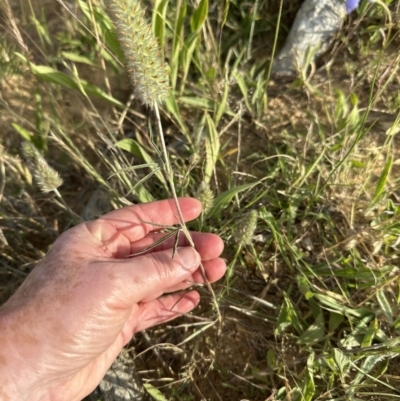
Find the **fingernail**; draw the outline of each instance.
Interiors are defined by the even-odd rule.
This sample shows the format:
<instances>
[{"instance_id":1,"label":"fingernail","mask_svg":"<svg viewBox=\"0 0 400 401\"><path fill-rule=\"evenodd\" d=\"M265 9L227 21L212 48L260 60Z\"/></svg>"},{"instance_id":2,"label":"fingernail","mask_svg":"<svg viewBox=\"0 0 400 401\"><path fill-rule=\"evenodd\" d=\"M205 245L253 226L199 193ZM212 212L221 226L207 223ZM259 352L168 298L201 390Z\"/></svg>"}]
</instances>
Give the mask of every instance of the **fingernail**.
<instances>
[{"instance_id":1,"label":"fingernail","mask_svg":"<svg viewBox=\"0 0 400 401\"><path fill-rule=\"evenodd\" d=\"M198 253L194 248L190 247L181 247L177 249L177 254L180 258L181 262L184 267L188 269L192 269L199 266L200 262L200 257Z\"/></svg>"}]
</instances>

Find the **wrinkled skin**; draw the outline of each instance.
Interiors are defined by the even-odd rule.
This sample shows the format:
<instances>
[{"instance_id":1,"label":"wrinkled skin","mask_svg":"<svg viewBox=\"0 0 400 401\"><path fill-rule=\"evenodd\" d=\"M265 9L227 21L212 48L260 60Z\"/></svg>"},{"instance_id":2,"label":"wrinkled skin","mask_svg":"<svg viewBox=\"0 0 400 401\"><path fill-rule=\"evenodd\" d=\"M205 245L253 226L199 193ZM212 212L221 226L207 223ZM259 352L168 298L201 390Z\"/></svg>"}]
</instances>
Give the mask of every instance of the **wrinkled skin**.
<instances>
[{"instance_id":1,"label":"wrinkled skin","mask_svg":"<svg viewBox=\"0 0 400 401\"><path fill-rule=\"evenodd\" d=\"M199 302L198 292L166 294L204 281L199 265L201 259L209 281L214 282L223 276L226 267L224 261L219 258L223 245L219 237L208 233L193 233L197 251L187 246L187 241L181 236L177 253L172 260L173 237L145 254L127 257L146 248L165 234L157 233L158 227L144 222L169 225L178 223L173 201L169 200L133 206L112 212L95 221L83 223L69 230L59 237L47 255L33 270L18 290L0 310L0 333L2 341L0 352L0 400L63 400L68 401L81 400L95 388L124 345L128 343L136 332L172 319L192 310ZM188 221L197 217L202 209L200 203L194 199L182 198L180 202L184 218Z\"/></svg>"}]
</instances>

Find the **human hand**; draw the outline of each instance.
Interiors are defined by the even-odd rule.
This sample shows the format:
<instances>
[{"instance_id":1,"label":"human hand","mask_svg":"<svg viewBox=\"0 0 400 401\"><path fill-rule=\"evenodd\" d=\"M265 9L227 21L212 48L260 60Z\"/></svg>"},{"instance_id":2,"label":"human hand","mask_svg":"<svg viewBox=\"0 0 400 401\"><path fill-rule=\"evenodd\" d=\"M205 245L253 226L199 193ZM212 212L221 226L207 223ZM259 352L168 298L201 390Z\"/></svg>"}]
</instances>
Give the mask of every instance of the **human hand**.
<instances>
[{"instance_id":1,"label":"human hand","mask_svg":"<svg viewBox=\"0 0 400 401\"><path fill-rule=\"evenodd\" d=\"M172 319L193 309L199 303L199 294L194 291L184 294L164 294L189 287L194 282L203 284L204 278L198 267L201 259L209 282L213 282L222 277L226 269L225 262L218 257L223 250L223 243L218 236L208 233L193 233L197 251L187 245L187 241L181 236L177 253L172 260L173 237L145 254L127 258L152 244L165 234L157 233L158 227L144 222L169 225L178 224L175 206L172 199L127 207L107 214L99 219L81 224L67 231L58 238L47 255L33 270L18 290L0 310L0 333L2 341L0 352L0 400L49 400L66 401L81 400L96 387L124 345L128 343L136 332ZM201 205L194 198L180 198L180 205L186 222L200 215Z\"/></svg>"}]
</instances>

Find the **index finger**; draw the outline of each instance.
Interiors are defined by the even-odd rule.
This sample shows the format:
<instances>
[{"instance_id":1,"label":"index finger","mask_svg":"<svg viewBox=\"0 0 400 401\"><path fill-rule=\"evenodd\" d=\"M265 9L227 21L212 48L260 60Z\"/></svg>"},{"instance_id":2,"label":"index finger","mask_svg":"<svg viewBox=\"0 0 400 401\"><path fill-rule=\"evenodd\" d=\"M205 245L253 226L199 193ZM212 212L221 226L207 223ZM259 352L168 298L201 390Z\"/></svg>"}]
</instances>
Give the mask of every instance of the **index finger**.
<instances>
[{"instance_id":1,"label":"index finger","mask_svg":"<svg viewBox=\"0 0 400 401\"><path fill-rule=\"evenodd\" d=\"M111 231L117 232L125 236L131 242L136 241L146 236L149 232L161 230L158 225L172 226L180 223L177 209L173 199L169 199L130 206L117 210L111 212L101 217L96 221L99 231L94 233L92 229L89 231L102 241L110 241L110 237ZM185 222L197 218L201 212L201 203L197 200L193 198L178 198L179 204Z\"/></svg>"}]
</instances>

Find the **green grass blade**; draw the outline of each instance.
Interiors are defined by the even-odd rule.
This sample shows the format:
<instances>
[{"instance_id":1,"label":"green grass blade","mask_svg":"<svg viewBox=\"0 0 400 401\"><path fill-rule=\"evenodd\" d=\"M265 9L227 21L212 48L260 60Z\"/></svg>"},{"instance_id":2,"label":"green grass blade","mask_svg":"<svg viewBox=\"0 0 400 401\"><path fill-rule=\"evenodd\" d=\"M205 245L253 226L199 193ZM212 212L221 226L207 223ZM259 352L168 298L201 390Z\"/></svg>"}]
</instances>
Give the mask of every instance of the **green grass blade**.
<instances>
[{"instance_id":1,"label":"green grass blade","mask_svg":"<svg viewBox=\"0 0 400 401\"><path fill-rule=\"evenodd\" d=\"M305 344L310 345L317 342L321 341L324 336L325 331L323 313L322 315L322 311L317 317L317 318L313 324L312 324L300 335L299 340L299 344Z\"/></svg>"},{"instance_id":2,"label":"green grass blade","mask_svg":"<svg viewBox=\"0 0 400 401\"><path fill-rule=\"evenodd\" d=\"M151 384L149 383L144 383L143 386L148 394L156 401L168 401L166 397L162 394L160 390L159 390Z\"/></svg>"},{"instance_id":3,"label":"green grass blade","mask_svg":"<svg viewBox=\"0 0 400 401\"><path fill-rule=\"evenodd\" d=\"M185 86L193 55L199 36L198 32L194 32L188 37L184 44L184 46L181 52L181 59L182 77L181 84L180 93L183 93Z\"/></svg>"},{"instance_id":4,"label":"green grass blade","mask_svg":"<svg viewBox=\"0 0 400 401\"><path fill-rule=\"evenodd\" d=\"M11 125L20 136L24 139L30 142L33 142L33 137L34 135L29 131L24 128L18 124L16 123L12 123Z\"/></svg>"},{"instance_id":5,"label":"green grass blade","mask_svg":"<svg viewBox=\"0 0 400 401\"><path fill-rule=\"evenodd\" d=\"M235 70L231 72L236 81L242 93L243 97L243 99L247 108L250 113L252 112L252 108L249 99L247 84L245 80L240 72L236 70Z\"/></svg>"},{"instance_id":6,"label":"green grass blade","mask_svg":"<svg viewBox=\"0 0 400 401\"><path fill-rule=\"evenodd\" d=\"M228 104L228 99L230 86L229 84L228 73L226 73L225 77L223 94L221 100L217 103L214 105L218 106L217 109L215 116L215 124L217 127L219 123L227 108Z\"/></svg>"},{"instance_id":7,"label":"green grass blade","mask_svg":"<svg viewBox=\"0 0 400 401\"><path fill-rule=\"evenodd\" d=\"M220 147L219 136L215 126L214 122L210 116L207 113L205 117L207 130L206 143L206 156L204 178L205 183L209 183L214 172L219 153Z\"/></svg>"},{"instance_id":8,"label":"green grass blade","mask_svg":"<svg viewBox=\"0 0 400 401\"><path fill-rule=\"evenodd\" d=\"M173 32L173 40L171 52L170 67L171 71L170 75L172 88L175 89L177 81L179 66L180 53L183 45L184 22L186 17L187 9L186 1L178 0L176 8L175 22Z\"/></svg>"},{"instance_id":9,"label":"green grass blade","mask_svg":"<svg viewBox=\"0 0 400 401\"><path fill-rule=\"evenodd\" d=\"M92 95L101 98L114 105L122 108L125 106L116 99L112 97L107 94L97 86L93 85L82 79L78 78L73 78L68 75L57 70L49 66L41 65L36 65L32 63L29 63L31 70L37 79L46 82L62 86L66 88L76 90L82 92L85 96Z\"/></svg>"},{"instance_id":10,"label":"green grass blade","mask_svg":"<svg viewBox=\"0 0 400 401\"><path fill-rule=\"evenodd\" d=\"M165 99L164 104L164 105L166 109L172 116L175 120L181 131L185 136L185 137L190 145L192 143L192 139L190 135L187 127L183 120L179 107L175 98L174 94L170 91L170 92L169 96Z\"/></svg>"},{"instance_id":11,"label":"green grass blade","mask_svg":"<svg viewBox=\"0 0 400 401\"><path fill-rule=\"evenodd\" d=\"M222 19L221 23L222 27L224 26L227 20L228 15L230 6L230 0L223 0L222 13Z\"/></svg>"},{"instance_id":12,"label":"green grass blade","mask_svg":"<svg viewBox=\"0 0 400 401\"><path fill-rule=\"evenodd\" d=\"M117 142L115 145L116 146L127 151L133 155L144 160L148 164L157 164L145 149L137 142L133 139L127 138ZM168 186L164 177L160 170L155 173L162 184L168 189Z\"/></svg>"},{"instance_id":13,"label":"green grass blade","mask_svg":"<svg viewBox=\"0 0 400 401\"><path fill-rule=\"evenodd\" d=\"M206 19L208 14L208 0L201 0L198 7L196 9L193 13L190 20L190 24L192 32L197 32L200 30Z\"/></svg>"},{"instance_id":14,"label":"green grass blade","mask_svg":"<svg viewBox=\"0 0 400 401\"><path fill-rule=\"evenodd\" d=\"M155 36L158 40L160 49L164 50L165 38L165 33L166 13L169 0L158 0L154 6L153 17L153 31Z\"/></svg>"},{"instance_id":15,"label":"green grass blade","mask_svg":"<svg viewBox=\"0 0 400 401\"><path fill-rule=\"evenodd\" d=\"M93 61L87 57L85 56L83 56L77 53L71 52L67 52L65 51L60 54L66 59L76 62L89 65L93 67L98 67L98 65Z\"/></svg>"},{"instance_id":16,"label":"green grass blade","mask_svg":"<svg viewBox=\"0 0 400 401\"><path fill-rule=\"evenodd\" d=\"M384 196L387 182L393 163L393 156L390 156L387 161L377 183L377 186L371 203L370 210L378 203L379 203L383 196Z\"/></svg>"},{"instance_id":17,"label":"green grass blade","mask_svg":"<svg viewBox=\"0 0 400 401\"><path fill-rule=\"evenodd\" d=\"M260 181L251 183L245 184L232 188L217 196L214 201L214 205L207 217L219 216L224 209L228 207L232 200L234 196L244 191L248 190L252 188L260 183Z\"/></svg>"},{"instance_id":18,"label":"green grass blade","mask_svg":"<svg viewBox=\"0 0 400 401\"><path fill-rule=\"evenodd\" d=\"M181 342L178 344L176 345L179 347L188 342L210 328L216 323L214 322L210 322L212 323L206 323L201 329L197 330L186 338Z\"/></svg>"},{"instance_id":19,"label":"green grass blade","mask_svg":"<svg viewBox=\"0 0 400 401\"><path fill-rule=\"evenodd\" d=\"M382 311L390 325L394 324L393 323L393 312L389 302L383 290L381 289L379 290L378 290L376 294L376 298L379 304Z\"/></svg>"}]
</instances>

